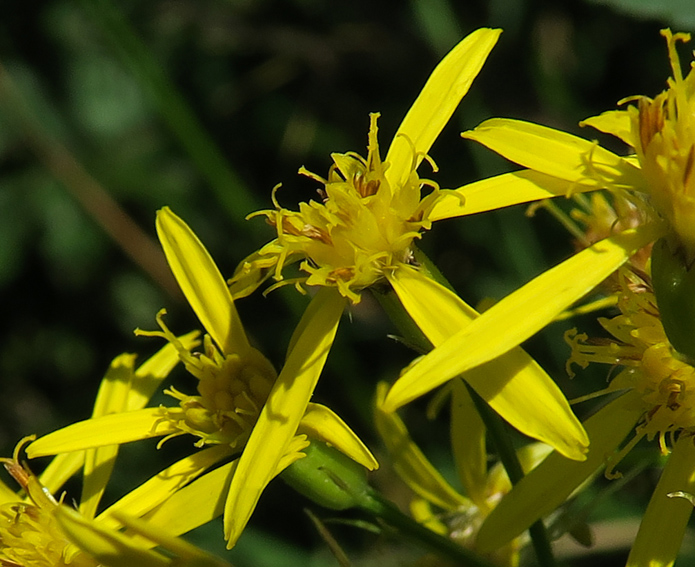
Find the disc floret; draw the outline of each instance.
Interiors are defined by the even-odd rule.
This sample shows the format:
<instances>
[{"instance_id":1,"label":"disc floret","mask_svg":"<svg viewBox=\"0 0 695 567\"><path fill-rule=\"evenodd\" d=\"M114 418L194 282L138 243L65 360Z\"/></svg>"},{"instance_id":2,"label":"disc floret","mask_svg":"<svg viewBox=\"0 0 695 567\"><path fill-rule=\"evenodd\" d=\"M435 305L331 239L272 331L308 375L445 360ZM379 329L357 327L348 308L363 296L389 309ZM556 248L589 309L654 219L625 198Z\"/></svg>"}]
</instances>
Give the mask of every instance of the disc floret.
<instances>
[{"instance_id":1,"label":"disc floret","mask_svg":"<svg viewBox=\"0 0 695 567\"><path fill-rule=\"evenodd\" d=\"M272 365L258 350L250 348L243 355L236 353L227 354L220 352L208 335L204 337L203 352L195 353L186 348L162 321L166 311L162 309L156 317L161 331L138 331L139 335L158 336L170 342L177 350L186 369L198 379L197 391L199 395L193 396L185 394L172 387L164 392L180 401L179 408L162 408L163 420L174 424L180 432L166 437L161 441L187 433L199 437L197 445L226 443L233 448L242 448L248 439L275 381L277 375Z\"/></svg>"}]
</instances>

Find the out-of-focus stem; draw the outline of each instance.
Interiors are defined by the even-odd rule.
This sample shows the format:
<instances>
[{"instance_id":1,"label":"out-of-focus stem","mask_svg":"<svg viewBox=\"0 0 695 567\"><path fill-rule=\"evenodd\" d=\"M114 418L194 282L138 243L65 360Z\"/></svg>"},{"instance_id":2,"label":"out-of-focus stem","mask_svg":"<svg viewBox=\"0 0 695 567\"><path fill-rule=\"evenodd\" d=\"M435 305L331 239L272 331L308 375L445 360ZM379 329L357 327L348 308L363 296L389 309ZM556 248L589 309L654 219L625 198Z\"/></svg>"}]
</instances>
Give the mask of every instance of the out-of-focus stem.
<instances>
[{"instance_id":1,"label":"out-of-focus stem","mask_svg":"<svg viewBox=\"0 0 695 567\"><path fill-rule=\"evenodd\" d=\"M0 104L8 110L7 114L23 137L26 143L44 165L65 187L87 213L146 274L168 294L177 299L181 299L181 293L166 263L163 253L157 244L120 206L112 197L84 168L66 147L46 133L3 66L0 64Z\"/></svg>"}]
</instances>

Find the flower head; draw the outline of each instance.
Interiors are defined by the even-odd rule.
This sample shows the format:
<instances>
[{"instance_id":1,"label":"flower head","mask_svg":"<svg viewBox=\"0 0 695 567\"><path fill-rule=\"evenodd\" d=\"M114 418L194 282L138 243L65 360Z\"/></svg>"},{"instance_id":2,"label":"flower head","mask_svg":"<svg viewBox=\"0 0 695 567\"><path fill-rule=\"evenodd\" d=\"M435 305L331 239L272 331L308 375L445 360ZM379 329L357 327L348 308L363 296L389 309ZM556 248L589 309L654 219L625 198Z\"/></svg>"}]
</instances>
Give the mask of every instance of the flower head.
<instances>
[{"instance_id":1,"label":"flower head","mask_svg":"<svg viewBox=\"0 0 695 567\"><path fill-rule=\"evenodd\" d=\"M451 51L433 73L419 98L408 113L396 134L382 162L377 137L377 114L371 114L366 158L354 152L332 154L333 163L325 179L302 168L299 172L321 183L319 202L300 203L299 211L289 211L279 206L276 190L273 195L275 210L263 211L250 216L264 215L277 232L276 238L240 264L230 283L234 296L247 295L271 274L279 282L332 287L356 304L360 299L359 292L383 279L400 266L411 263L412 242L440 216L432 214L437 203L452 200L461 205L462 198L455 192L442 190L432 181L420 178L416 170L424 159L436 167L427 154L432 144L469 88L499 36L501 30L481 29L468 36ZM284 282L282 271L287 264L301 260L300 268L306 275ZM423 195L423 187L428 187L427 195Z\"/></svg>"},{"instance_id":2,"label":"flower head","mask_svg":"<svg viewBox=\"0 0 695 567\"><path fill-rule=\"evenodd\" d=\"M445 535L465 547L475 550L477 533L482 523L503 496L511 490L511 483L500 462L488 468L485 446L486 432L481 420L473 408L473 403L465 385L460 379L452 383L448 392L451 396L451 422L453 454L461 483L465 490L465 495L460 493L451 486L425 456L411 438L404 423L396 413L388 413L380 410L388 387L385 383L378 384L377 399L374 417L377 428L392 460L394 470L415 494L410 504L411 513L416 520L435 532ZM551 450L549 446L539 443L534 443L519 450L518 455L524 471L530 470ZM502 565L518 565L518 552L523 541L519 538L490 554L495 563Z\"/></svg>"},{"instance_id":3,"label":"flower head","mask_svg":"<svg viewBox=\"0 0 695 567\"><path fill-rule=\"evenodd\" d=\"M479 29L462 40L437 66L398 129L382 162L377 141L377 115L372 114L366 159L355 153L332 154L333 163L325 179L304 170L299 171L322 183L319 202L300 203L299 211L289 211L280 206L274 193L275 210L260 212L276 230L276 238L241 262L229 283L232 295L237 298L251 293L268 277L273 276L279 284L318 285L331 305L343 305L347 299L356 304L362 290L383 280L393 288L401 304L432 344L437 345L472 321L477 313L429 275L426 269L413 259L414 241L437 220L472 214L490 207L491 200L485 199L471 187L455 190L442 190L434 182L418 177L418 168L427 155L436 138L469 88L499 36L501 30ZM526 434L548 442L566 454L581 459L585 450L586 436L558 388L547 374L520 349L484 372L467 374L464 379L507 420ZM423 381L387 401L389 411L434 388L441 373L436 369ZM284 281L283 267L299 260L302 276ZM501 186L502 199L509 196ZM521 183L533 184L533 180L522 179Z\"/></svg>"},{"instance_id":4,"label":"flower head","mask_svg":"<svg viewBox=\"0 0 695 567\"><path fill-rule=\"evenodd\" d=\"M325 179L302 168L299 172L324 185L319 191L321 202L300 203L299 212L288 211L277 203L277 190L272 194L276 210L262 211L253 215L264 215L277 232L277 238L259 251L257 259L242 263L231 283L232 288L252 270L262 268L270 271L280 283L290 283L336 287L341 294L355 303L360 301L360 291L378 282L401 264L412 263L412 241L432 226L430 216L436 202L452 192L443 191L432 181L420 179L416 171L422 156L418 156L412 140L401 134L412 147L412 156L408 168L399 173L398 184L392 185L395 176L389 174L389 163L381 161L377 137L377 114L371 114L367 158L353 152L332 154L333 163ZM300 269L308 275L287 282L283 282L282 269L287 263L302 260ZM429 186L430 192L422 199L421 194L424 186Z\"/></svg>"},{"instance_id":5,"label":"flower head","mask_svg":"<svg viewBox=\"0 0 695 567\"><path fill-rule=\"evenodd\" d=\"M188 434L197 437L196 446L204 449L181 462L188 470L168 487L173 493L221 460L237 457L221 477L214 471L197 481L207 482L208 493L222 481L227 491L224 507L225 535L230 547L236 542L248 520L262 491L270 480L295 461L303 457L310 437L330 443L367 468L373 469L379 466L369 451L341 419L328 408L309 401L328 354L343 306L342 302L327 303L325 294L317 294L306 313L313 325L303 319L295 332L283 369L278 375L269 361L249 342L230 293L214 261L192 230L167 207L158 213L157 230L169 264L186 297L208 334L203 338L203 352L193 352L197 344L184 343L169 330L159 313L160 331L137 333L165 338L190 373L197 379L197 395L184 394L173 388L165 391L180 403L172 407L151 407L104 416L74 424L35 441L27 450L31 457L112 445L154 437L168 438ZM184 524L201 523L219 514L214 507L187 514ZM154 510L152 505L142 513Z\"/></svg>"},{"instance_id":6,"label":"flower head","mask_svg":"<svg viewBox=\"0 0 695 567\"><path fill-rule=\"evenodd\" d=\"M573 376L571 365L576 364L584 368L591 362L595 362L623 367L619 374L614 378L606 392L629 389L638 394L644 411L640 424L637 429L638 433L628 447L645 435L649 440L657 436L663 455L668 453L666 436L685 430L695 434L695 390L691 387L695 382L695 368L673 349L665 333L648 276L627 270L620 270L620 287L617 292L620 315L612 318L598 318L601 325L611 334L613 338L595 340L589 339L586 334L577 334L576 330L568 332L566 339L573 350L567 364L568 370Z\"/></svg>"},{"instance_id":7,"label":"flower head","mask_svg":"<svg viewBox=\"0 0 695 567\"><path fill-rule=\"evenodd\" d=\"M681 33L674 34L667 29L661 32L667 40L669 57L673 75L668 81L668 88L653 99L645 96L631 97L626 101L637 101L637 106L630 106L627 110L630 121L630 131L629 142L635 151L648 186L648 190L653 206L668 222L670 228L679 245L683 247L688 264L695 260L695 178L692 173L695 162L695 73L692 68L684 79L676 49L677 41L688 42L691 34Z\"/></svg>"},{"instance_id":8,"label":"flower head","mask_svg":"<svg viewBox=\"0 0 695 567\"><path fill-rule=\"evenodd\" d=\"M102 516L96 519L78 512L55 498L26 465L19 462L19 451L31 437L21 441L17 446L13 459L1 459L6 469L22 488L23 496L16 495L2 482L2 501L0 505L0 563L8 567L99 567L103 565L110 567L124 567L128 565L138 565L142 567L170 567L174 565L204 565L210 567L227 567L225 563L164 532L161 528L143 530L137 519L126 512L138 514L137 506L122 505L123 500L111 507L121 509L111 517ZM53 468L70 467L70 460L61 455L52 461ZM179 557L170 557L151 549L155 544ZM131 531L127 536L117 529L126 525ZM151 482L147 489L155 488Z\"/></svg>"},{"instance_id":9,"label":"flower head","mask_svg":"<svg viewBox=\"0 0 695 567\"><path fill-rule=\"evenodd\" d=\"M465 199L466 209L475 212L560 196L568 197L603 189L609 190L622 205L612 211L620 215L608 224L602 221L593 227L604 237L538 277L499 302L470 325L451 337L402 375L385 403L398 406L417 383L433 387L492 360L515 347L554 320L565 309L592 290L637 253L642 257L635 264L645 268L644 250L653 244L662 261L652 271L656 297L660 304L663 324L673 346L690 357L695 352L685 338L694 332L695 311L690 236L694 226L691 208L692 126L693 70L683 79L675 52L675 42L688 38L686 34L672 34L665 30L674 77L668 81L668 89L653 100L646 97L630 97L623 102L638 101L624 109L609 111L581 123L615 136L631 147L636 155L620 156L593 142L547 127L517 120L494 118L484 122L462 137L477 141L527 169L487 179L458 189ZM435 213L443 212L446 207L439 204Z\"/></svg>"}]
</instances>

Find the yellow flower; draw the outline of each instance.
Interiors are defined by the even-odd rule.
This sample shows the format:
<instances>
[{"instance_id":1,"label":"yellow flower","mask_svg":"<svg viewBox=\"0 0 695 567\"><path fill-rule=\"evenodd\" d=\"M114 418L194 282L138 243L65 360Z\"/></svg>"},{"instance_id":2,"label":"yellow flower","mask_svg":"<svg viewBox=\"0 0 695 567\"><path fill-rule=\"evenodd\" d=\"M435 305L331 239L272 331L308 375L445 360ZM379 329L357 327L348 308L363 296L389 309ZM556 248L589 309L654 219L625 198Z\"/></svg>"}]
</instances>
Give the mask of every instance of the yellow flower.
<instances>
[{"instance_id":1,"label":"yellow flower","mask_svg":"<svg viewBox=\"0 0 695 567\"><path fill-rule=\"evenodd\" d=\"M464 547L476 550L476 537L481 524L502 497L511 490L511 484L500 462L489 469L485 449L485 429L462 380L458 379L451 382L451 428L453 453L460 481L464 488L466 496L462 495L446 481L411 439L405 425L396 413L386 413L380 409L388 388L385 383L378 384L376 409L374 414L376 426L392 460L395 471L416 495L410 503L411 513L416 520L435 532L449 537ZM525 473L531 469L550 452L551 447L535 442L520 450L518 455ZM518 539L489 553L496 564L513 566L518 564L518 554L522 541Z\"/></svg>"},{"instance_id":2,"label":"yellow flower","mask_svg":"<svg viewBox=\"0 0 695 567\"><path fill-rule=\"evenodd\" d=\"M97 567L104 565L111 567L172 567L176 565L201 565L209 567L224 567L229 565L168 534L161 529L149 529L127 514L128 507L118 503L113 506L121 510L105 520L85 515L56 500L51 493L27 467L19 463L18 455L24 441L17 446L13 459L1 459L5 467L24 491L24 496L16 495L5 483L0 483L0 563L12 567ZM51 465L54 472L66 464L70 470L70 461L61 456L54 459ZM151 550L155 546L174 554L176 558ZM116 529L121 526L129 527L130 531L127 536ZM115 526L111 525L116 517L119 521ZM94 471L86 473L85 481L89 476Z\"/></svg>"},{"instance_id":3,"label":"yellow flower","mask_svg":"<svg viewBox=\"0 0 695 567\"><path fill-rule=\"evenodd\" d=\"M261 211L250 216L264 215L277 232L277 238L242 262L230 282L235 297L248 294L271 274L281 284L291 283L332 287L354 303L359 302L362 290L382 280L412 260L412 241L443 216L432 213L437 205L454 201L460 205L462 200L458 193L439 189L436 183L418 176L417 170L423 160L427 160L437 170L427 153L479 72L502 30L481 29L472 33L455 47L433 72L424 89L396 132L385 159L381 159L377 137L377 114L371 114L366 159L354 152L332 154L333 163L325 179L302 168L299 172L317 181L324 187L318 190L322 202L300 203L299 212L287 211L277 202L277 188L272 192L275 210ZM281 272L285 266L298 261L304 275L286 282ZM422 195L423 187L429 187L426 197Z\"/></svg>"},{"instance_id":4,"label":"yellow flower","mask_svg":"<svg viewBox=\"0 0 695 567\"><path fill-rule=\"evenodd\" d=\"M599 467L607 465L606 476L613 478L621 476L613 471L618 462L641 438L658 439L662 454L668 454L670 444L672 451L642 522L627 565L671 565L677 554L693 506L685 500L667 498L669 494L678 491L692 494L695 489L695 393L692 387L695 382L695 368L683 360L670 344L664 330L648 277L624 269L620 273L620 288L617 292L620 315L610 319L600 318L599 322L612 335L611 339L590 340L585 334L569 333L567 339L573 349L568 368L574 363L584 368L592 361L623 368L606 389L587 397L613 392L627 392L598 411L585 425L592 441L587 462L579 464L555 454L550 456L534 471L520 482L492 513L480 531L478 543L483 549L494 549L561 504L573 490ZM622 449L617 449L634 428L635 432Z\"/></svg>"},{"instance_id":5,"label":"yellow flower","mask_svg":"<svg viewBox=\"0 0 695 567\"><path fill-rule=\"evenodd\" d=\"M413 264L413 241L435 221L479 212L517 195L520 187L525 187L521 201L559 193L558 182L546 176L504 177L494 200L489 198L490 183L483 192L472 186L457 190L441 190L435 182L419 178L417 170L437 137L473 81L498 38L500 30L479 29L461 41L435 69L397 131L382 162L377 141L377 114L371 117L367 158L351 153L331 155L334 163L325 179L300 169L321 184L321 202L300 203L299 211L289 211L278 205L276 190L272 196L276 209L260 212L276 230L277 237L241 263L229 283L234 297L248 295L271 275L281 284L322 285L322 294L333 308L336 322L346 298L357 303L363 289L383 281L391 285L410 316L434 345L439 345L478 316L475 311ZM582 459L588 438L553 380L522 350L508 348L512 351L480 372L470 372L463 378L503 417L522 432L546 442L573 458ZM439 368L431 368L430 376L406 392L388 397L384 409L391 411L436 386L428 385L440 375ZM282 273L286 265L301 261L299 277L284 281ZM548 181L555 193L538 187L535 177ZM508 191L504 184L515 179L514 190ZM423 186L430 188L423 197Z\"/></svg>"},{"instance_id":6,"label":"yellow flower","mask_svg":"<svg viewBox=\"0 0 695 567\"><path fill-rule=\"evenodd\" d=\"M197 446L213 445L183 461L188 467L188 481L194 478L216 463L240 454L238 459L224 467L227 495L224 507L224 533L230 547L236 542L248 520L262 491L271 479L303 455L302 450L309 445L308 437L330 443L371 470L378 466L372 455L341 419L328 408L309 401L328 354L343 304L329 301L324 292L316 295L292 337L285 365L278 376L266 357L250 345L232 298L221 274L206 249L187 225L167 208L163 208L157 215L157 230L169 264L187 299L207 332L203 342L203 352L191 353L192 346L177 339L157 315L162 331L138 333L163 337L175 348L181 361L198 382L198 395L187 395L170 388L166 392L179 401L178 407L152 407L99 417L74 424L37 440L26 449L30 457L115 445L147 438L188 434L198 437ZM217 507L196 508L185 513L184 523L203 523ZM218 470L198 480L216 487L220 477ZM185 483L179 482L172 490L178 490Z\"/></svg>"},{"instance_id":7,"label":"yellow flower","mask_svg":"<svg viewBox=\"0 0 695 567\"><path fill-rule=\"evenodd\" d=\"M590 141L540 125L509 119L490 119L462 136L481 143L512 161L528 169L475 183L457 190L465 199L465 208L474 212L564 195L566 197L607 188L619 200L631 204L615 212L628 214L611 225L609 233L568 260L542 274L495 305L470 325L462 329L404 373L386 398L386 406L393 408L442 384L460 374L494 359L524 341L553 320L565 309L591 290L640 250L664 237L667 243L655 247L671 270L685 272L692 263L694 225L691 171L695 154L692 131L695 73L692 69L684 80L675 50L675 42L688 39L688 34L673 34L665 29L673 75L666 91L653 100L646 97L631 97L623 102L638 101L623 110L612 111L587 119L582 123L617 137L632 147L636 155L622 157ZM680 300L692 296L689 275L680 275L677 286L681 292L677 298L675 310L661 308L664 324L674 346L690 355L687 338L692 329L683 325L695 308L691 301ZM668 272L662 277L653 270L655 286L665 289L675 281ZM671 299L657 289L659 301Z\"/></svg>"}]
</instances>

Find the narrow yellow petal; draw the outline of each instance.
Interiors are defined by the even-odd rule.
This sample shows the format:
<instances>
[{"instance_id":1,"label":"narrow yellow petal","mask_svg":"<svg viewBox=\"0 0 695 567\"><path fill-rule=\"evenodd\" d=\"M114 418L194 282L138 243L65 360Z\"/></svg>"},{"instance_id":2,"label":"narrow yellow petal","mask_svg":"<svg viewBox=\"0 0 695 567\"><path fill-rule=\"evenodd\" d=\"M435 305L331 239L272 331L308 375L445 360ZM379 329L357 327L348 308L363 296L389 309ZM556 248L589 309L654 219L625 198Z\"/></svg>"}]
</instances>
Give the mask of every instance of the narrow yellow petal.
<instances>
[{"instance_id":1,"label":"narrow yellow petal","mask_svg":"<svg viewBox=\"0 0 695 567\"><path fill-rule=\"evenodd\" d=\"M483 554L500 548L527 529L531 524L557 508L581 484L602 466L632 429L642 413L635 394L628 393L607 405L586 421L585 426L591 441L586 461L581 462L570 460L555 452L551 453L543 462L520 481L495 507L482 525L477 537L476 548Z\"/></svg>"},{"instance_id":2,"label":"narrow yellow petal","mask_svg":"<svg viewBox=\"0 0 695 567\"><path fill-rule=\"evenodd\" d=\"M561 312L591 290L643 246L657 239L662 228L657 225L646 225L634 230L629 230L598 242L544 273L497 303L474 321L406 370L390 391L385 402L385 411L393 411L456 376L492 360L509 351L547 325ZM488 385L488 391L483 396L494 406L494 398L504 384ZM533 397L537 392L527 392L527 397Z\"/></svg>"},{"instance_id":3,"label":"narrow yellow petal","mask_svg":"<svg viewBox=\"0 0 695 567\"><path fill-rule=\"evenodd\" d=\"M132 354L121 354L114 359L110 364L104 377L101 382L93 408L92 417L98 417L112 413L123 411L126 404L127 397L131 388L131 383L135 370L135 363L136 355Z\"/></svg>"},{"instance_id":4,"label":"narrow yellow petal","mask_svg":"<svg viewBox=\"0 0 695 567\"><path fill-rule=\"evenodd\" d=\"M558 130L535 124L516 120L495 118L486 121L473 130L463 133L463 137L477 141L510 160L525 167L578 184L592 186L597 189L604 188L625 188L631 190L647 190L646 182L639 169L629 162L595 143Z\"/></svg>"},{"instance_id":5,"label":"narrow yellow petal","mask_svg":"<svg viewBox=\"0 0 695 567\"><path fill-rule=\"evenodd\" d=\"M83 473L84 477L80 501L79 510L82 515L87 518L94 518L98 507L112 473L119 450L119 445L110 445L108 446L95 448L86 450Z\"/></svg>"},{"instance_id":6,"label":"narrow yellow petal","mask_svg":"<svg viewBox=\"0 0 695 567\"><path fill-rule=\"evenodd\" d=\"M158 408L146 408L137 411L109 415L78 422L39 438L28 446L26 450L27 456L31 458L117 444L166 435L179 431L168 423L162 421L162 410Z\"/></svg>"},{"instance_id":7,"label":"narrow yellow petal","mask_svg":"<svg viewBox=\"0 0 695 567\"><path fill-rule=\"evenodd\" d=\"M582 459L588 442L586 434L557 385L533 359L519 347L511 346L508 352L502 352L484 361L488 364L469 366L462 378L506 420L525 434L549 444L570 458ZM456 336L488 315L488 313L471 322L477 313L452 292L408 266L395 271L389 278L405 309L436 348L420 362L415 363L393 387L386 400L386 411L390 411L432 389L429 384L441 385L461 372L449 374L447 368L456 361L448 361L427 373L418 373L416 378L401 387L401 382L438 351L449 347ZM474 356L469 342L459 348L456 352L458 357ZM447 378L442 379L442 372L447 372ZM497 334L505 334L498 329Z\"/></svg>"},{"instance_id":8,"label":"narrow yellow petal","mask_svg":"<svg viewBox=\"0 0 695 567\"><path fill-rule=\"evenodd\" d=\"M206 330L224 353L246 353L250 347L230 292L224 279L209 253L187 224L172 212L167 206L158 211L156 225L159 238L172 271L188 301Z\"/></svg>"},{"instance_id":9,"label":"narrow yellow petal","mask_svg":"<svg viewBox=\"0 0 695 567\"><path fill-rule=\"evenodd\" d=\"M309 438L321 440L336 448L369 470L374 470L378 468L378 462L366 446L338 415L329 408L319 404L309 403L306 411L300 422L299 433L307 434Z\"/></svg>"},{"instance_id":10,"label":"narrow yellow petal","mask_svg":"<svg viewBox=\"0 0 695 567\"><path fill-rule=\"evenodd\" d=\"M478 213L501 208L517 204L525 203L583 192L596 190L595 186L569 182L565 180L532 170L523 170L504 174L481 180L461 187L455 190L459 194L464 197L463 201L453 195L445 195L437 201L428 217L432 221Z\"/></svg>"},{"instance_id":11,"label":"narrow yellow petal","mask_svg":"<svg viewBox=\"0 0 695 567\"><path fill-rule=\"evenodd\" d=\"M655 566L664 567L672 567L679 552L688 521L693 511L693 504L683 498L669 498L668 494L678 492L695 495L695 447L691 434L683 433L675 445L651 498L627 562L627 567Z\"/></svg>"},{"instance_id":12,"label":"narrow yellow petal","mask_svg":"<svg viewBox=\"0 0 695 567\"><path fill-rule=\"evenodd\" d=\"M448 121L480 71L487 57L499 38L501 30L482 28L471 33L449 52L433 71L420 94L406 115L397 132L390 147L385 161L390 163L385 175L392 187L402 187L410 174L414 158L417 165L429 151L436 138Z\"/></svg>"},{"instance_id":13,"label":"narrow yellow petal","mask_svg":"<svg viewBox=\"0 0 695 567\"><path fill-rule=\"evenodd\" d=\"M131 491L99 515L98 520L108 526L118 526L119 522L113 519L114 515L124 513L130 516L141 517L161 504L176 492L202 474L209 468L232 455L233 451L228 445L217 445L202 450L183 459L168 467L135 489Z\"/></svg>"},{"instance_id":14,"label":"narrow yellow petal","mask_svg":"<svg viewBox=\"0 0 695 567\"><path fill-rule=\"evenodd\" d=\"M180 535L209 522L222 515L231 480L238 464L238 459L219 467L199 478L177 491L159 506L147 514L143 518L153 525L166 527L167 531L173 535Z\"/></svg>"},{"instance_id":15,"label":"narrow yellow petal","mask_svg":"<svg viewBox=\"0 0 695 567\"><path fill-rule=\"evenodd\" d=\"M165 527L168 533L175 535L180 535L185 533L209 522L223 514L226 499L232 479L235 474L239 461L235 460L217 468L178 490L159 506L148 513L143 517L149 524ZM297 436L290 441L287 450L287 454L280 460L273 476L276 476L297 459L298 452L306 446L305 436Z\"/></svg>"},{"instance_id":16,"label":"narrow yellow petal","mask_svg":"<svg viewBox=\"0 0 695 567\"><path fill-rule=\"evenodd\" d=\"M132 382L135 372L135 363L136 355L130 354L123 354L118 356L113 360L100 384L93 409L92 417L95 418L124 411L132 388ZM118 452L118 445L87 449L84 455L84 479L80 501L79 510L82 515L87 518L93 518L111 476Z\"/></svg>"},{"instance_id":17,"label":"narrow yellow petal","mask_svg":"<svg viewBox=\"0 0 695 567\"><path fill-rule=\"evenodd\" d=\"M276 473L277 466L287 449L288 444L295 434L300 420L304 414L329 352L345 305L345 300L332 288L321 288L308 306L300 322L303 331L296 341L262 411L239 461L239 465L231 484L224 515L225 535L229 547L233 546L244 528L264 488Z\"/></svg>"},{"instance_id":18,"label":"narrow yellow petal","mask_svg":"<svg viewBox=\"0 0 695 567\"><path fill-rule=\"evenodd\" d=\"M158 548L166 551L169 555L173 554L177 558L171 563L177 567L232 567L230 564L217 557L212 555L176 536L172 536L170 532L141 519L120 513L117 518L127 529L130 534L135 533L147 540L156 544Z\"/></svg>"},{"instance_id":19,"label":"narrow yellow petal","mask_svg":"<svg viewBox=\"0 0 695 567\"><path fill-rule=\"evenodd\" d=\"M136 546L125 536L117 531L106 529L98 524L85 518L65 505L61 505L56 510L54 514L61 528L71 540L100 563L108 567L167 567L174 562L170 559L143 547Z\"/></svg>"},{"instance_id":20,"label":"narrow yellow petal","mask_svg":"<svg viewBox=\"0 0 695 567\"><path fill-rule=\"evenodd\" d=\"M580 122L580 126L589 126L599 131L615 136L631 147L635 147L636 142L633 138L631 124L632 120L628 111L624 110L607 111L597 116L591 117Z\"/></svg>"},{"instance_id":21,"label":"narrow yellow petal","mask_svg":"<svg viewBox=\"0 0 695 567\"><path fill-rule=\"evenodd\" d=\"M412 440L409 435L405 425L396 413L386 413L380 410L380 406L383 401L388 387L386 383L380 383L377 387L377 397L374 418L377 429L389 452L395 469L400 477L414 492L430 502L445 510L455 510L462 506L471 507L471 502L455 490L441 475Z\"/></svg>"},{"instance_id":22,"label":"narrow yellow petal","mask_svg":"<svg viewBox=\"0 0 695 567\"><path fill-rule=\"evenodd\" d=\"M455 378L452 382L451 417L450 428L452 449L457 471L465 492L479 508L484 510L488 508L486 491L487 477L486 428L463 381Z\"/></svg>"}]
</instances>

